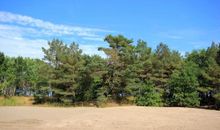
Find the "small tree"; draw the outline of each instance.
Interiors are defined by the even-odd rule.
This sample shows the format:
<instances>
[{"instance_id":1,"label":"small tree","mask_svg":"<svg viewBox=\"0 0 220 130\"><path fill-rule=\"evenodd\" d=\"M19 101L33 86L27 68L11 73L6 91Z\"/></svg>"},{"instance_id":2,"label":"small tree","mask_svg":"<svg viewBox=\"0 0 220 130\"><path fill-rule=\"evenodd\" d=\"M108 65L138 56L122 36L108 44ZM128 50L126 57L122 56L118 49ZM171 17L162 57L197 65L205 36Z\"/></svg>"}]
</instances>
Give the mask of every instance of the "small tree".
<instances>
[{"instance_id":1,"label":"small tree","mask_svg":"<svg viewBox=\"0 0 220 130\"><path fill-rule=\"evenodd\" d=\"M161 106L162 103L160 94L157 92L154 85L150 83L146 84L145 84L140 87L139 92L139 93L136 98L135 103L139 106Z\"/></svg>"},{"instance_id":2,"label":"small tree","mask_svg":"<svg viewBox=\"0 0 220 130\"><path fill-rule=\"evenodd\" d=\"M185 63L180 70L175 71L172 75L170 81L169 79L168 88L168 104L170 104L172 106L184 106L182 107L188 106L186 107L198 106L200 102L200 101L197 90L198 83L196 74L197 72L197 70L195 64L188 62L189 63Z\"/></svg>"}]
</instances>

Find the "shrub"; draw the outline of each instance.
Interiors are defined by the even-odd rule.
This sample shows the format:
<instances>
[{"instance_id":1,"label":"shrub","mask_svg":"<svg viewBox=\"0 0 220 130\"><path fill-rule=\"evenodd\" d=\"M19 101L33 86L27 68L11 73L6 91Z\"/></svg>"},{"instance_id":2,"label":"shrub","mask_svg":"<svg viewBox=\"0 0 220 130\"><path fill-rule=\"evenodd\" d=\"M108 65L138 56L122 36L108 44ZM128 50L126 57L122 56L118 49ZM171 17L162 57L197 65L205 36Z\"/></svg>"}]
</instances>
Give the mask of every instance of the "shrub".
<instances>
[{"instance_id":1,"label":"shrub","mask_svg":"<svg viewBox=\"0 0 220 130\"><path fill-rule=\"evenodd\" d=\"M199 106L200 102L200 99L197 90L198 83L197 79L196 72L197 71L195 65L192 63L186 63L181 69L176 71L172 74L168 84L168 89L167 91L169 92L168 97L168 104L172 105L170 106L175 106L190 107Z\"/></svg>"},{"instance_id":2,"label":"shrub","mask_svg":"<svg viewBox=\"0 0 220 130\"><path fill-rule=\"evenodd\" d=\"M145 84L147 85L142 85L139 90L139 93L136 98L135 103L139 106L161 106L162 103L160 94L157 92L153 84Z\"/></svg>"}]
</instances>

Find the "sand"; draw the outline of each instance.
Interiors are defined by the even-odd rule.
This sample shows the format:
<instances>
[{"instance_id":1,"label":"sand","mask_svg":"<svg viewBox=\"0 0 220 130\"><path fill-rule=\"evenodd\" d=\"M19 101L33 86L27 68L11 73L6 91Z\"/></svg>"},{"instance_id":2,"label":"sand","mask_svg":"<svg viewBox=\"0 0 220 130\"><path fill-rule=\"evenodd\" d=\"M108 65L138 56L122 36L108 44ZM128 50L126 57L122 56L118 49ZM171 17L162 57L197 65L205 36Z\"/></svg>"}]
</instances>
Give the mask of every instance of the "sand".
<instances>
[{"instance_id":1,"label":"sand","mask_svg":"<svg viewBox=\"0 0 220 130\"><path fill-rule=\"evenodd\" d=\"M199 109L189 108L179 108L153 107L138 107L134 106L118 107L101 108L85 107L68 108L48 107L37 107L27 106L25 107L0 107L0 130L220 130L220 111Z\"/></svg>"}]
</instances>

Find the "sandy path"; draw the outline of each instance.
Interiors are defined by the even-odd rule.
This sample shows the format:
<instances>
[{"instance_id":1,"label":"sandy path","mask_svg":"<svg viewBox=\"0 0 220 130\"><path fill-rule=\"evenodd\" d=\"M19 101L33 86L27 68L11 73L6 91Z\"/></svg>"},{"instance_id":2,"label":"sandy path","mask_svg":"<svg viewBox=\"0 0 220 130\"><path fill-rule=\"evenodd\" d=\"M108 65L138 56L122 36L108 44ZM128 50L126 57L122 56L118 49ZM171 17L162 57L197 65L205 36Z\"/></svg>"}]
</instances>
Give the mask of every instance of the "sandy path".
<instances>
[{"instance_id":1,"label":"sandy path","mask_svg":"<svg viewBox=\"0 0 220 130\"><path fill-rule=\"evenodd\" d=\"M127 107L122 107L100 108L67 108L33 107L0 107L0 130L120 130L159 130L220 130L220 111L185 108L166 108L140 107L131 106Z\"/></svg>"}]
</instances>

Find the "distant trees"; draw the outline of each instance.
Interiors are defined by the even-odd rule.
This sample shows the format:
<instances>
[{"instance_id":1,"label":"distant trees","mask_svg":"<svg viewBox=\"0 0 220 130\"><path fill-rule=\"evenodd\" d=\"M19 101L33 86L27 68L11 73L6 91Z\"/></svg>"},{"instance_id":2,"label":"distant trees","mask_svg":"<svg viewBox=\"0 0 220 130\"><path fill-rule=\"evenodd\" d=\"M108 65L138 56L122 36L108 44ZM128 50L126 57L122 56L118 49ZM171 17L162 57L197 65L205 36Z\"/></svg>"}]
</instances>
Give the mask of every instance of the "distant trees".
<instances>
[{"instance_id":1,"label":"distant trees","mask_svg":"<svg viewBox=\"0 0 220 130\"><path fill-rule=\"evenodd\" d=\"M33 95L32 90L34 87L37 81L36 76L37 78L37 72L36 68L37 64L36 60L32 59L19 57L15 58L5 57L4 55L4 58L1 58L0 73L0 77L1 81L0 82L1 94L6 96L23 95ZM0 56L3 57L3 55Z\"/></svg>"},{"instance_id":2,"label":"distant trees","mask_svg":"<svg viewBox=\"0 0 220 130\"><path fill-rule=\"evenodd\" d=\"M100 47L98 51L102 51L106 54L107 58L103 58L96 55L91 56L83 54L76 43L66 44L57 39L48 42L49 48L43 48L44 56L43 60L18 57L14 58L5 56L3 53L0 53L0 94L5 96L22 95L34 95L36 103L42 103L49 102L70 105L79 102L91 102L96 103L99 107L110 101L121 103L134 103L138 105L149 106L186 106L191 107L204 105L220 107L220 45L213 42L211 46L206 49L195 50L182 57L178 51L170 50L166 44L161 43L157 46L156 50L152 50L145 41L139 39L136 43L132 40L120 35L115 36L109 35L103 40L110 45L106 48Z\"/></svg>"}]
</instances>

